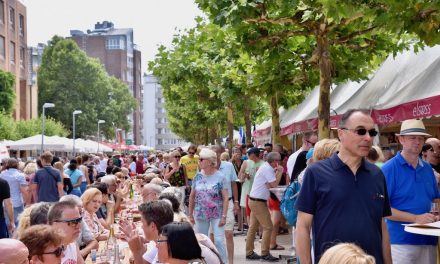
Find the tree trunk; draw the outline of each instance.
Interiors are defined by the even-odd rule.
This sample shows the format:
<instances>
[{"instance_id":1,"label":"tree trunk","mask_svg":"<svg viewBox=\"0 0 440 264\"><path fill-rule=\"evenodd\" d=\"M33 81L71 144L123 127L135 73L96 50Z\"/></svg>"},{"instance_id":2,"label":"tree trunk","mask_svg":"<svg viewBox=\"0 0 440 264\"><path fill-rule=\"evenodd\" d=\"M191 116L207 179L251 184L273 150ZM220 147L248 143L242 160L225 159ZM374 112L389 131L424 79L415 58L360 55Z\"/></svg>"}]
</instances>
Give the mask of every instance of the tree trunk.
<instances>
[{"instance_id":1,"label":"tree trunk","mask_svg":"<svg viewBox=\"0 0 440 264\"><path fill-rule=\"evenodd\" d=\"M213 126L210 130L210 141L212 145L215 145L217 136L216 129L215 125L214 128Z\"/></svg>"},{"instance_id":2,"label":"tree trunk","mask_svg":"<svg viewBox=\"0 0 440 264\"><path fill-rule=\"evenodd\" d=\"M204 139L204 144L206 147L209 143L209 128L205 128Z\"/></svg>"},{"instance_id":3,"label":"tree trunk","mask_svg":"<svg viewBox=\"0 0 440 264\"><path fill-rule=\"evenodd\" d=\"M227 120L228 138L228 151L231 158L232 156L232 150L233 144L234 138L233 140L234 132L234 126L233 111L232 106L230 103L227 107Z\"/></svg>"},{"instance_id":4,"label":"tree trunk","mask_svg":"<svg viewBox=\"0 0 440 264\"><path fill-rule=\"evenodd\" d=\"M251 113L249 105L245 103L244 108L244 112L245 130L246 140L246 144L251 143L252 143L252 130L251 117Z\"/></svg>"},{"instance_id":5,"label":"tree trunk","mask_svg":"<svg viewBox=\"0 0 440 264\"><path fill-rule=\"evenodd\" d=\"M319 119L318 129L319 139L329 138L330 134L329 124L330 116L330 91L331 83L332 63L327 33L326 24L320 24L319 32L317 36L317 47L319 52L320 86L320 93L318 109L318 121Z\"/></svg>"},{"instance_id":6,"label":"tree trunk","mask_svg":"<svg viewBox=\"0 0 440 264\"><path fill-rule=\"evenodd\" d=\"M278 109L277 93L275 91L275 94L271 97L271 101L270 103L271 107L272 121L272 144L279 144L281 143L280 130L280 121Z\"/></svg>"}]
</instances>

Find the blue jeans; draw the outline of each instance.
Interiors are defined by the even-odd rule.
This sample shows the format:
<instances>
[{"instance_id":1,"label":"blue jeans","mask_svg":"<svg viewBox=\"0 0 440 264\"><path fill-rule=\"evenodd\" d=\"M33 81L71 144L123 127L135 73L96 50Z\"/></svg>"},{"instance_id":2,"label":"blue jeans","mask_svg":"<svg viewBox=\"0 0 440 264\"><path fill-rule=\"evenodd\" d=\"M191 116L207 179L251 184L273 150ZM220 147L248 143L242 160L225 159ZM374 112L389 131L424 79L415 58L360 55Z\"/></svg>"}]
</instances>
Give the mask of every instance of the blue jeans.
<instances>
[{"instance_id":1,"label":"blue jeans","mask_svg":"<svg viewBox=\"0 0 440 264\"><path fill-rule=\"evenodd\" d=\"M209 237L209 227L211 227L212 231L214 234L214 242L216 247L223 262L226 264L228 263L228 257L226 251L224 226L220 227L218 226L220 221L220 219L216 219L206 220L195 219L195 229L200 233L204 234Z\"/></svg>"},{"instance_id":2,"label":"blue jeans","mask_svg":"<svg viewBox=\"0 0 440 264\"><path fill-rule=\"evenodd\" d=\"M18 218L20 214L24 211L24 208L22 204L21 206L13 208L14 214L14 223L17 228L18 225ZM5 220L4 220L7 226L9 223L9 218L6 216L8 215L6 210L4 210Z\"/></svg>"},{"instance_id":3,"label":"blue jeans","mask_svg":"<svg viewBox=\"0 0 440 264\"><path fill-rule=\"evenodd\" d=\"M80 186L81 193L84 193L86 191L87 185L87 181L83 182L82 182Z\"/></svg>"},{"instance_id":4,"label":"blue jeans","mask_svg":"<svg viewBox=\"0 0 440 264\"><path fill-rule=\"evenodd\" d=\"M73 189L70 194L75 195L79 197L81 197L82 193L80 189Z\"/></svg>"},{"instance_id":5,"label":"blue jeans","mask_svg":"<svg viewBox=\"0 0 440 264\"><path fill-rule=\"evenodd\" d=\"M9 236L7 226L4 218L0 218L0 239L5 238L9 238Z\"/></svg>"}]
</instances>

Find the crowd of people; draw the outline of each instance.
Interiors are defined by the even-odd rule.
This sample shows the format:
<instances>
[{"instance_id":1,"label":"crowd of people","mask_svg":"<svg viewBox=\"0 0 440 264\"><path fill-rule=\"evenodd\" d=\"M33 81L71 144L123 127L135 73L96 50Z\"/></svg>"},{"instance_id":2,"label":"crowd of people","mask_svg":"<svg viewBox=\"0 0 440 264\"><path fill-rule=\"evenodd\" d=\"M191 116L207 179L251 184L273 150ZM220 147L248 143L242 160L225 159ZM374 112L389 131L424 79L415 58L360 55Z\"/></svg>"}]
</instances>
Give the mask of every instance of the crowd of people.
<instances>
[{"instance_id":1,"label":"crowd of people","mask_svg":"<svg viewBox=\"0 0 440 264\"><path fill-rule=\"evenodd\" d=\"M250 145L237 146L231 150L232 156L220 145L206 147L191 145L185 152L181 148L147 155L122 155L117 151L108 156L102 153L86 154L70 159L45 152L35 161L22 162L14 158L3 160L0 176L0 249L0 263L75 263L82 263L95 250L99 249L101 241L107 241L114 236L129 243L131 261L136 264L147 263L234 263L234 230L246 231L246 260L279 261L271 252L284 249L277 241L277 236L287 232L288 227L280 211L280 199L270 190L280 185L287 185L296 180L302 185L294 209L298 211L298 219L292 230L293 252L301 263L396 263L436 263L438 238L404 232L403 223L430 223L440 219L431 210L431 205L440 195L438 187L440 176L440 141L427 133L421 120L408 120L403 122L398 138L403 148L394 157L384 154L381 148L372 145L377 132L368 113L361 110L353 110L343 114L338 131L338 139L319 139L315 132L304 133L302 146L293 154L281 145L266 144L261 148ZM255 252L255 240L261 238L261 252ZM143 227L135 226L133 214L138 216ZM118 230L114 232L115 222Z\"/></svg>"}]
</instances>

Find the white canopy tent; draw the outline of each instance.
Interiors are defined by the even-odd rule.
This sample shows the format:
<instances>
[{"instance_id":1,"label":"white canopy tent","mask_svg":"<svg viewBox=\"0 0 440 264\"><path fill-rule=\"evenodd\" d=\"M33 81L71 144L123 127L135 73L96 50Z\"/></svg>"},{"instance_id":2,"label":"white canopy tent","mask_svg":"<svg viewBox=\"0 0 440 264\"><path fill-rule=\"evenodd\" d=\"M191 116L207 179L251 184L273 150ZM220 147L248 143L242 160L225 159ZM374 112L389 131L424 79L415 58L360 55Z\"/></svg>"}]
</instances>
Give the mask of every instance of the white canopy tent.
<instances>
[{"instance_id":1,"label":"white canopy tent","mask_svg":"<svg viewBox=\"0 0 440 264\"><path fill-rule=\"evenodd\" d=\"M330 127L337 126L340 116L350 109L361 108L370 109L375 122L380 125L386 125L412 118L422 118L440 115L440 72L440 46L428 47L417 53L411 50L400 53L394 58L391 54L373 75L367 81L359 82L349 82L336 86L331 92L331 115ZM286 111L286 117L281 120L281 135L287 135L317 129L317 110L319 98L319 87L316 87L302 103L296 107ZM264 136L265 132L270 130L270 125L261 130L256 132L256 136Z\"/></svg>"},{"instance_id":2,"label":"white canopy tent","mask_svg":"<svg viewBox=\"0 0 440 264\"><path fill-rule=\"evenodd\" d=\"M25 138L12 142L10 142L8 146L9 146L11 150L41 150L41 142L42 138L41 134ZM60 137L44 136L44 150L55 151L72 151L73 145L69 145L67 141L60 140Z\"/></svg>"},{"instance_id":3,"label":"white canopy tent","mask_svg":"<svg viewBox=\"0 0 440 264\"><path fill-rule=\"evenodd\" d=\"M73 139L66 138L57 136L44 136L44 150L64 152L73 152ZM41 146L41 135L36 135L16 141L12 141L8 142L7 146L9 146L11 150L40 150ZM85 140L80 138L75 140L75 151L78 153L96 153L98 150L98 143L94 141L90 140ZM99 151L104 152L112 152L112 149L100 143L99 147Z\"/></svg>"}]
</instances>

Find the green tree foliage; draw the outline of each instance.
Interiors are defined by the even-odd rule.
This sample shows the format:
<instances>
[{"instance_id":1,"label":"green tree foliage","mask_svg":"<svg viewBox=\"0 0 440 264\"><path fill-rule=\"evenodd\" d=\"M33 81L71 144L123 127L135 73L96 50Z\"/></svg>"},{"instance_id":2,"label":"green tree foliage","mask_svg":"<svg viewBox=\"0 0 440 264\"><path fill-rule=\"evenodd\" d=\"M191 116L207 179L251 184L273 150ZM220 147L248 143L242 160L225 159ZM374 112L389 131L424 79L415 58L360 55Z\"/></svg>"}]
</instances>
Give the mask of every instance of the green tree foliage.
<instances>
[{"instance_id":1,"label":"green tree foliage","mask_svg":"<svg viewBox=\"0 0 440 264\"><path fill-rule=\"evenodd\" d=\"M42 122L41 117L28 120L23 120L17 121L15 127L17 140L18 139L29 137L37 134L41 134L42 130ZM45 129L44 134L48 136L54 136L56 135L62 137L66 137L70 132L64 127L62 123L50 117L45 117Z\"/></svg>"},{"instance_id":2,"label":"green tree foliage","mask_svg":"<svg viewBox=\"0 0 440 264\"><path fill-rule=\"evenodd\" d=\"M13 111L15 107L15 77L12 73L3 71L4 70L0 70L0 111L7 114L11 114Z\"/></svg>"},{"instance_id":3,"label":"green tree foliage","mask_svg":"<svg viewBox=\"0 0 440 264\"><path fill-rule=\"evenodd\" d=\"M304 85L320 85L320 100L318 109L320 137L329 137L329 120L330 112L329 93L331 84L345 81L349 79L358 80L366 77L389 53L401 50L409 45L404 38L397 39L396 34L404 34L410 26L404 18L403 23L400 17L403 12L410 17L411 12L405 11L407 1L353 1L341 0L336 1L322 0L315 1L303 0L297 0L267 1L263 0L243 1L195 0L208 15L213 22L223 26L232 26L236 31L244 46L252 52L264 52L264 46L283 47L282 52L272 47L273 57L286 55L285 50L291 51L291 60L296 61L297 70L301 69L305 74L296 71L292 76L294 80L308 81ZM319 75L319 83L314 77L317 71ZM411 30L418 33L424 30ZM275 90L280 87L276 83ZM283 72L288 75L288 70ZM412 3L417 1L408 1Z\"/></svg>"},{"instance_id":4,"label":"green tree foliage","mask_svg":"<svg viewBox=\"0 0 440 264\"><path fill-rule=\"evenodd\" d=\"M40 117L28 120L22 120L16 121L11 117L4 113L0 113L0 140L6 139L7 140L17 140L39 134L41 134L42 130L42 122ZM63 137L67 136L69 133L65 127L59 122L49 117L45 119L45 135L49 136L53 136L55 135Z\"/></svg>"},{"instance_id":5,"label":"green tree foliage","mask_svg":"<svg viewBox=\"0 0 440 264\"><path fill-rule=\"evenodd\" d=\"M9 114L1 113L0 114L0 140L16 140L17 138L16 132L15 129L15 124L14 120Z\"/></svg>"},{"instance_id":6,"label":"green tree foliage","mask_svg":"<svg viewBox=\"0 0 440 264\"><path fill-rule=\"evenodd\" d=\"M102 125L102 131L107 138L114 138L114 130L110 124L114 123L119 128L129 129L129 124L126 117L136 107L136 101L129 91L128 86L115 78L108 76L103 66L98 60L90 58L82 51L78 47L74 41L55 36L44 51L41 66L39 70L39 110L45 102L55 103L55 107L47 110L45 114L57 120L72 130L72 113L76 110L82 110L82 114L76 116L76 136L95 135L97 131L97 121L101 119L106 120L106 125Z\"/></svg>"}]
</instances>

